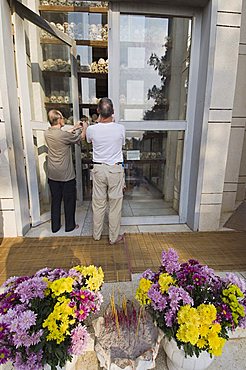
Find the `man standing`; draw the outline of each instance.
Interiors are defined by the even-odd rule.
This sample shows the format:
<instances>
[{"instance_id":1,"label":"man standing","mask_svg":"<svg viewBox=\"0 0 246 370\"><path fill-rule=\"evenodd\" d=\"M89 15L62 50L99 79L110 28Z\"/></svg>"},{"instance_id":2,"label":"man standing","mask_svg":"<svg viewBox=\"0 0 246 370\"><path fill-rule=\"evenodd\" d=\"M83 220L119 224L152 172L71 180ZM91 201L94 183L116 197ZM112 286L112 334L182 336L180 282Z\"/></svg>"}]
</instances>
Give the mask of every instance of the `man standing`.
<instances>
[{"instance_id":1,"label":"man standing","mask_svg":"<svg viewBox=\"0 0 246 370\"><path fill-rule=\"evenodd\" d=\"M93 236L95 240L100 240L103 228L104 217L108 198L109 204L109 238L110 244L120 243L123 239L123 235L119 235L122 205L123 199L123 189L125 182L124 177L123 158L122 147L125 143L125 130L124 126L113 121L114 110L112 101L108 98L102 98L99 103L97 111L99 115L98 124L88 127L86 131L87 142L93 144L93 168L92 172L93 188L92 198L93 220Z\"/></svg>"},{"instance_id":2,"label":"man standing","mask_svg":"<svg viewBox=\"0 0 246 370\"><path fill-rule=\"evenodd\" d=\"M51 228L53 233L59 231L61 224L61 204L63 199L64 203L65 223L65 231L69 232L78 227L75 222L76 196L76 186L75 173L72 159L71 144L74 144L85 138L85 128L76 133L76 128L81 127L80 123L69 131L63 131L62 128L64 125L64 118L61 112L57 110L51 110L48 114L48 119L51 126L44 133L48 149L48 166L47 164L48 179L51 195Z\"/></svg>"}]
</instances>

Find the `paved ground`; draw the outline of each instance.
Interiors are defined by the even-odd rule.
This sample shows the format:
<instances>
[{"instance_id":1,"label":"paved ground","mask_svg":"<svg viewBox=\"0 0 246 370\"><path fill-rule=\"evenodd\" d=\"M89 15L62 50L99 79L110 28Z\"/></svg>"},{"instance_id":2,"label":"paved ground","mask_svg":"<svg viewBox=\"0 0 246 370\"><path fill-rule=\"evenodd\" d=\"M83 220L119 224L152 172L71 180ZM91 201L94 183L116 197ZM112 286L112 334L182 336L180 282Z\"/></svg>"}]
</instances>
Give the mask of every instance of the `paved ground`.
<instances>
[{"instance_id":1,"label":"paved ground","mask_svg":"<svg viewBox=\"0 0 246 370\"><path fill-rule=\"evenodd\" d=\"M171 247L175 248L178 252L182 261L191 258L195 258L215 269L218 273L223 274L227 271L233 271L246 279L246 232L237 232L226 231L222 232L195 233L191 232L175 233L148 233L126 234L124 243L110 247L106 235L100 242L96 242L90 237L63 237L41 238L8 238L1 240L0 251L0 286L9 276L32 274L38 269L47 266L68 268L77 264L94 264L103 266L105 274L105 283L102 291L105 300L104 307L108 302L112 290L124 292L130 299L134 296L139 277L139 273L148 268L156 269L160 263L161 250ZM223 355L214 361L208 370L246 370L246 336L244 330L238 338L229 340L224 347ZM77 370L99 370L95 355L92 351L86 362L81 362ZM156 362L155 370L167 370L165 354L161 347ZM0 366L0 370L12 370L12 365Z\"/></svg>"},{"instance_id":2,"label":"paved ground","mask_svg":"<svg viewBox=\"0 0 246 370\"><path fill-rule=\"evenodd\" d=\"M109 245L107 236L103 236L101 240L96 242L90 237L82 236L37 238L7 238L2 240L0 247L0 285L9 277L15 275L30 275L39 269L47 266L53 268L58 267L69 268L78 264L90 264L101 265L104 271L106 282L121 281L129 281L132 273L142 272L148 268L159 268L162 250L172 247L176 249L182 261L192 258L198 259L201 263L206 264L218 271L240 271L243 275L246 271L246 232L229 232L209 232L155 233L126 234L124 243L112 246Z\"/></svg>"}]
</instances>

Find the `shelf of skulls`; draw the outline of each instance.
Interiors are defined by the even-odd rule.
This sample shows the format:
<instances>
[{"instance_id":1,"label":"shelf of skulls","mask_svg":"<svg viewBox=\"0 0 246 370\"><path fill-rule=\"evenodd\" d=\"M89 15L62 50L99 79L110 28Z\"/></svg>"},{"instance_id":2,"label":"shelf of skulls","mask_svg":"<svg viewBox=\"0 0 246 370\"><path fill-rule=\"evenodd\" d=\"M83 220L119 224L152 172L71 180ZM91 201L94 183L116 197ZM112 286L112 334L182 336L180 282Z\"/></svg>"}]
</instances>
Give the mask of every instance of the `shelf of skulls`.
<instances>
[{"instance_id":1,"label":"shelf of skulls","mask_svg":"<svg viewBox=\"0 0 246 370\"><path fill-rule=\"evenodd\" d=\"M108 12L108 8L106 7L87 7L75 6L71 6L53 5L55 6L49 5L41 5L39 8L40 11L44 11L61 12L77 12L96 13L106 13Z\"/></svg>"},{"instance_id":2,"label":"shelf of skulls","mask_svg":"<svg viewBox=\"0 0 246 370\"><path fill-rule=\"evenodd\" d=\"M90 78L108 79L107 78L108 72L108 59L105 60L104 58L99 58L99 60L95 61L90 64L81 64L79 58L77 61L77 69L79 77Z\"/></svg>"},{"instance_id":3,"label":"shelf of skulls","mask_svg":"<svg viewBox=\"0 0 246 370\"><path fill-rule=\"evenodd\" d=\"M85 34L83 30L83 23L81 22L77 23L73 22L66 22L60 23L50 22L50 25L55 27L66 34L70 37L74 39L78 45L85 45L97 47L107 47L108 35L108 24L90 24L88 27L88 34ZM41 36L42 42L47 39L48 40L57 39L45 30L41 30Z\"/></svg>"}]
</instances>

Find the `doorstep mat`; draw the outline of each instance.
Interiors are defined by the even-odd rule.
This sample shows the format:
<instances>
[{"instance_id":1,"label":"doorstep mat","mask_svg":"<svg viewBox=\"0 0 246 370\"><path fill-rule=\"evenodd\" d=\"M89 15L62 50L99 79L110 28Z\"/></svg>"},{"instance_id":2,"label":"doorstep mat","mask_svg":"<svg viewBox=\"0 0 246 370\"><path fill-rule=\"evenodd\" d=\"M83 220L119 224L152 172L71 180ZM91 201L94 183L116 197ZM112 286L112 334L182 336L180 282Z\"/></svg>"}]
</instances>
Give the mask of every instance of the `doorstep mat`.
<instances>
[{"instance_id":1,"label":"doorstep mat","mask_svg":"<svg viewBox=\"0 0 246 370\"><path fill-rule=\"evenodd\" d=\"M246 202L244 202L239 205L239 206L227 221L224 225L224 227L232 229L239 231L246 231Z\"/></svg>"},{"instance_id":2,"label":"doorstep mat","mask_svg":"<svg viewBox=\"0 0 246 370\"><path fill-rule=\"evenodd\" d=\"M129 268L129 263L124 242L110 246L107 237L102 237L101 241L94 241L92 237L50 237L48 238L3 238L0 248L0 286L9 276L31 275L40 269L45 267L56 268L63 268L68 269L79 264L86 265L93 264L97 266L101 266L104 272L105 278L105 282L131 281L131 274Z\"/></svg>"},{"instance_id":3,"label":"doorstep mat","mask_svg":"<svg viewBox=\"0 0 246 370\"><path fill-rule=\"evenodd\" d=\"M169 248L173 248L179 253L179 261L183 262L189 259L198 259L200 263L205 264L217 271L246 271L246 232L226 231L221 232L199 232L165 233L148 233L126 234L126 240L127 252L130 263L130 268L133 273L140 273L149 268L156 272L161 264L161 252Z\"/></svg>"}]
</instances>

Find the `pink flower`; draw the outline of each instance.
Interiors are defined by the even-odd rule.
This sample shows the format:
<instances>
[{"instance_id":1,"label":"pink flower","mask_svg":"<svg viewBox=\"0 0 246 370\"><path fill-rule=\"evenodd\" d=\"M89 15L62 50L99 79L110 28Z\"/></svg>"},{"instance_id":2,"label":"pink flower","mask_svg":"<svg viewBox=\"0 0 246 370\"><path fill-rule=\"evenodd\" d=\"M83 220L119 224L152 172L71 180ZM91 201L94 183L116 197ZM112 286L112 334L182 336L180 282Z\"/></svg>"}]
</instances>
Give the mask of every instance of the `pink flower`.
<instances>
[{"instance_id":1,"label":"pink flower","mask_svg":"<svg viewBox=\"0 0 246 370\"><path fill-rule=\"evenodd\" d=\"M88 344L89 338L89 334L85 326L80 325L74 329L73 330L71 334L71 345L70 350L72 354L76 355L80 355L84 353Z\"/></svg>"}]
</instances>

